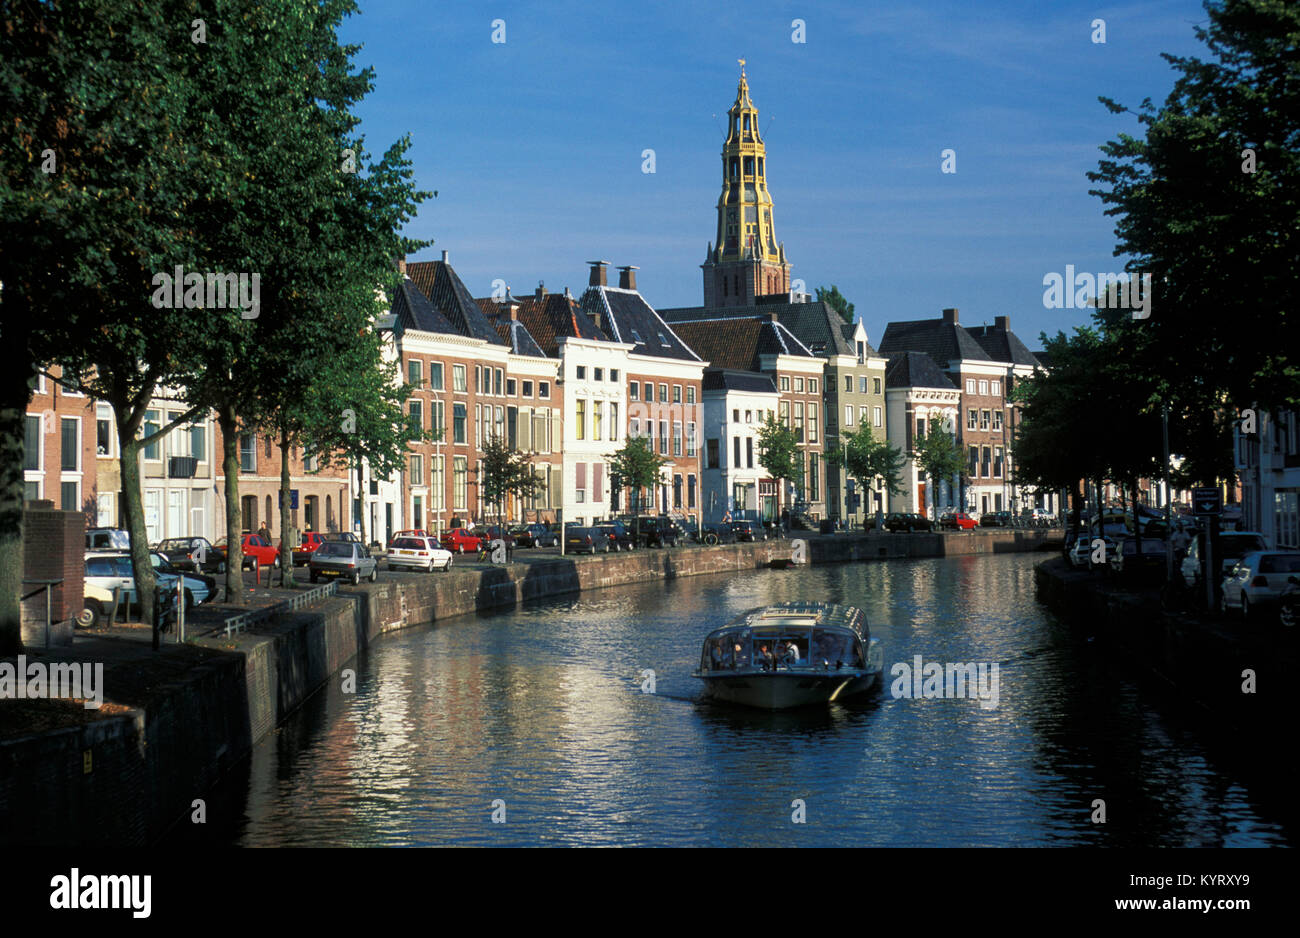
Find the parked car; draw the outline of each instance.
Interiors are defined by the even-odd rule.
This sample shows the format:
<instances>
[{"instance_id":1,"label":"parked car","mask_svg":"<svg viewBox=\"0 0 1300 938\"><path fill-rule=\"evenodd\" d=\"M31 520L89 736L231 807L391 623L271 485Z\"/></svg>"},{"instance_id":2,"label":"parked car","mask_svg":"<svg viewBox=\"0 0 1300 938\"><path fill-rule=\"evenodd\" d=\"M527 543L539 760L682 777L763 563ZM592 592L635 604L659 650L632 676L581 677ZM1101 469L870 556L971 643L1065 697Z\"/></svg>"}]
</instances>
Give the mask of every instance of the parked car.
<instances>
[{"instance_id":1,"label":"parked car","mask_svg":"<svg viewBox=\"0 0 1300 938\"><path fill-rule=\"evenodd\" d=\"M595 527L606 535L613 550L618 551L630 551L636 548L635 540L632 534L622 522L615 521L597 523Z\"/></svg>"},{"instance_id":2,"label":"parked car","mask_svg":"<svg viewBox=\"0 0 1300 938\"><path fill-rule=\"evenodd\" d=\"M1056 515L1044 508L1038 507L1034 507L1028 510L1029 520L1036 524L1055 524L1057 520Z\"/></svg>"},{"instance_id":3,"label":"parked car","mask_svg":"<svg viewBox=\"0 0 1300 938\"><path fill-rule=\"evenodd\" d=\"M636 533L639 540L639 546L648 547L677 547L683 535L682 531L668 516L639 516L631 527Z\"/></svg>"},{"instance_id":4,"label":"parked car","mask_svg":"<svg viewBox=\"0 0 1300 938\"><path fill-rule=\"evenodd\" d=\"M1000 511L986 512L981 515L979 525L989 527L1008 527L1012 525L1013 521L1013 516L1010 511L1002 510Z\"/></svg>"},{"instance_id":5,"label":"parked car","mask_svg":"<svg viewBox=\"0 0 1300 938\"><path fill-rule=\"evenodd\" d=\"M307 563L311 554L323 543L327 540L328 535L322 532L308 531L300 534L300 545L293 550L293 564L298 565L303 565Z\"/></svg>"},{"instance_id":6,"label":"parked car","mask_svg":"<svg viewBox=\"0 0 1300 938\"><path fill-rule=\"evenodd\" d=\"M450 551L440 547L434 538L425 536L398 537L390 543L387 553L388 569L409 568L431 572L435 569L450 570L453 560L453 555Z\"/></svg>"},{"instance_id":7,"label":"parked car","mask_svg":"<svg viewBox=\"0 0 1300 938\"><path fill-rule=\"evenodd\" d=\"M86 531L85 540L85 550L94 551L130 550L130 538L128 530L117 528L91 528Z\"/></svg>"},{"instance_id":8,"label":"parked car","mask_svg":"<svg viewBox=\"0 0 1300 938\"><path fill-rule=\"evenodd\" d=\"M1120 542L1121 569L1164 569L1167 555L1167 541L1160 536L1144 534L1141 540L1141 556L1137 556L1138 541L1136 537L1126 537Z\"/></svg>"},{"instance_id":9,"label":"parked car","mask_svg":"<svg viewBox=\"0 0 1300 938\"><path fill-rule=\"evenodd\" d=\"M1279 623L1285 628L1294 628L1300 615L1300 576L1292 575L1287 578L1287 583L1279 600Z\"/></svg>"},{"instance_id":10,"label":"parked car","mask_svg":"<svg viewBox=\"0 0 1300 938\"><path fill-rule=\"evenodd\" d=\"M970 515L963 511L946 511L939 517L939 528L955 530L973 530L977 525L977 521Z\"/></svg>"},{"instance_id":11,"label":"parked car","mask_svg":"<svg viewBox=\"0 0 1300 938\"><path fill-rule=\"evenodd\" d=\"M552 527L541 523L533 523L515 528L511 532L515 538L516 547L546 547L559 546L559 532Z\"/></svg>"},{"instance_id":12,"label":"parked car","mask_svg":"<svg viewBox=\"0 0 1300 938\"><path fill-rule=\"evenodd\" d=\"M883 527L890 532L900 532L931 531L933 526L929 519L921 515L913 513L892 513L886 516Z\"/></svg>"},{"instance_id":13,"label":"parked car","mask_svg":"<svg viewBox=\"0 0 1300 938\"><path fill-rule=\"evenodd\" d=\"M316 583L321 578L343 577L350 580L353 585L357 585L363 577L374 583L377 579L378 562L363 545L349 541L329 540L322 544L313 552L308 564L311 583Z\"/></svg>"},{"instance_id":14,"label":"parked car","mask_svg":"<svg viewBox=\"0 0 1300 938\"><path fill-rule=\"evenodd\" d=\"M139 603L130 556L119 551L92 551L85 554L84 583L108 591L109 595L117 587L122 587L122 601L131 604ZM151 565L154 569L156 585L166 591L175 589L178 579L183 578L183 588L187 609L208 602L215 597L217 589L215 580L211 577L178 571L158 552L150 552Z\"/></svg>"},{"instance_id":15,"label":"parked car","mask_svg":"<svg viewBox=\"0 0 1300 938\"><path fill-rule=\"evenodd\" d=\"M734 543L738 540L737 535L730 522L724 523L718 522L716 523L705 523L702 527L692 538L698 543L709 546Z\"/></svg>"},{"instance_id":16,"label":"parked car","mask_svg":"<svg viewBox=\"0 0 1300 938\"><path fill-rule=\"evenodd\" d=\"M345 531L333 532L324 535L324 540L343 541L357 544L361 544L361 540L359 536L353 532Z\"/></svg>"},{"instance_id":17,"label":"parked car","mask_svg":"<svg viewBox=\"0 0 1300 938\"><path fill-rule=\"evenodd\" d=\"M1094 537L1081 534L1069 549L1069 560L1073 566L1087 568L1090 564L1090 556L1093 549L1092 542ZM1102 537L1105 543L1105 555L1107 564L1116 565L1117 569L1122 568L1123 561L1119 543L1109 536Z\"/></svg>"},{"instance_id":18,"label":"parked car","mask_svg":"<svg viewBox=\"0 0 1300 938\"><path fill-rule=\"evenodd\" d=\"M212 544L204 537L168 538L159 543L156 550L164 556L172 566L179 570L203 573L209 572L220 574L225 572L226 562L224 552L218 552Z\"/></svg>"},{"instance_id":19,"label":"parked car","mask_svg":"<svg viewBox=\"0 0 1300 938\"><path fill-rule=\"evenodd\" d=\"M113 594L111 590L85 581L84 585L83 608L77 615L75 619L75 627L80 628L93 628L101 624L113 608Z\"/></svg>"},{"instance_id":20,"label":"parked car","mask_svg":"<svg viewBox=\"0 0 1300 938\"><path fill-rule=\"evenodd\" d=\"M512 552L517 543L514 536L505 526L497 525L489 525L475 528L474 533L485 539L488 544L497 539L503 540L508 551Z\"/></svg>"},{"instance_id":21,"label":"parked car","mask_svg":"<svg viewBox=\"0 0 1300 938\"><path fill-rule=\"evenodd\" d=\"M606 532L597 527L586 527L566 524L564 545L566 553L578 553L587 552L594 555L597 551L607 553L611 550L610 538Z\"/></svg>"},{"instance_id":22,"label":"parked car","mask_svg":"<svg viewBox=\"0 0 1300 938\"><path fill-rule=\"evenodd\" d=\"M463 554L467 552L476 553L480 550L484 542L480 535L466 528L453 528L443 532L441 539L441 546L450 551Z\"/></svg>"},{"instance_id":23,"label":"parked car","mask_svg":"<svg viewBox=\"0 0 1300 938\"><path fill-rule=\"evenodd\" d=\"M731 521L727 525L737 541L750 542L764 541L768 539L768 533L761 523L751 520L743 519Z\"/></svg>"},{"instance_id":24,"label":"parked car","mask_svg":"<svg viewBox=\"0 0 1300 938\"><path fill-rule=\"evenodd\" d=\"M1255 532L1221 532L1214 548L1214 559L1220 568L1216 573L1215 582L1219 582L1230 573L1232 568L1244 555L1253 551L1264 551L1268 549L1262 534ZM1187 585L1194 587L1200 582L1201 554L1204 534L1193 539L1186 557L1181 566L1181 571Z\"/></svg>"},{"instance_id":25,"label":"parked car","mask_svg":"<svg viewBox=\"0 0 1300 938\"><path fill-rule=\"evenodd\" d=\"M279 550L259 535L245 533L241 537L243 560L242 567L250 568L255 558L260 566L270 566L277 569L280 564ZM214 547L214 551L219 552L225 562L229 563L226 538L221 538Z\"/></svg>"},{"instance_id":26,"label":"parked car","mask_svg":"<svg viewBox=\"0 0 1300 938\"><path fill-rule=\"evenodd\" d=\"M1300 574L1300 552L1253 551L1242 556L1222 582L1221 611L1225 614L1233 610L1239 610L1244 620L1250 621L1264 609L1271 609L1278 605L1289 584L1289 580Z\"/></svg>"}]
</instances>

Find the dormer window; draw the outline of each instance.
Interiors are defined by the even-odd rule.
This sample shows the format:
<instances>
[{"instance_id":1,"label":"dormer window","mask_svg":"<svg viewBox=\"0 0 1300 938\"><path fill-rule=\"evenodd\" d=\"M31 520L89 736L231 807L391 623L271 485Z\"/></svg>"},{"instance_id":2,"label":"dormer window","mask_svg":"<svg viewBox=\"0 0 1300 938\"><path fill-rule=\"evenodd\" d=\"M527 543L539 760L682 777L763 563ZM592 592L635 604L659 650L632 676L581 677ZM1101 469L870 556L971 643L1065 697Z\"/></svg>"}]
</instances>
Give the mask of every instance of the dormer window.
<instances>
[{"instance_id":1,"label":"dormer window","mask_svg":"<svg viewBox=\"0 0 1300 938\"><path fill-rule=\"evenodd\" d=\"M664 334L661 331L658 336L661 346L668 346L669 344Z\"/></svg>"},{"instance_id":2,"label":"dormer window","mask_svg":"<svg viewBox=\"0 0 1300 938\"><path fill-rule=\"evenodd\" d=\"M634 341L639 344L642 340L638 332L634 329L630 331Z\"/></svg>"}]
</instances>

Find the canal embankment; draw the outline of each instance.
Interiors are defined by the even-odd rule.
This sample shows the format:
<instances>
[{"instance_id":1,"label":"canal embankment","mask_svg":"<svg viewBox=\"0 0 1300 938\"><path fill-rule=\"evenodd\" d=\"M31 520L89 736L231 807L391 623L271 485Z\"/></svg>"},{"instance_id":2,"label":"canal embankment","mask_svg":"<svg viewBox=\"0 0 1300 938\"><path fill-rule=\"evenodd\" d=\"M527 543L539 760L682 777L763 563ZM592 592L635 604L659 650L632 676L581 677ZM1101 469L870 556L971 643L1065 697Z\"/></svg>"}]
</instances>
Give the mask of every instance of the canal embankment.
<instances>
[{"instance_id":1,"label":"canal embankment","mask_svg":"<svg viewBox=\"0 0 1300 938\"><path fill-rule=\"evenodd\" d=\"M345 667L384 633L468 614L508 608L527 601L634 583L760 569L793 557L793 540L569 557L517 554L515 562L501 566L461 562L445 573L382 575L378 583L347 587L312 608L281 613L231 635L218 628L153 652L147 641L113 636L78 636L72 647L44 657L49 660L103 664L103 696L123 711L107 717L0 737L0 841L16 844L115 845L156 843L175 823L189 823L206 812L205 792L330 679L345 680ZM808 535L807 561L816 564L1041 550L1053 536L1049 530L997 530L939 534Z\"/></svg>"}]
</instances>

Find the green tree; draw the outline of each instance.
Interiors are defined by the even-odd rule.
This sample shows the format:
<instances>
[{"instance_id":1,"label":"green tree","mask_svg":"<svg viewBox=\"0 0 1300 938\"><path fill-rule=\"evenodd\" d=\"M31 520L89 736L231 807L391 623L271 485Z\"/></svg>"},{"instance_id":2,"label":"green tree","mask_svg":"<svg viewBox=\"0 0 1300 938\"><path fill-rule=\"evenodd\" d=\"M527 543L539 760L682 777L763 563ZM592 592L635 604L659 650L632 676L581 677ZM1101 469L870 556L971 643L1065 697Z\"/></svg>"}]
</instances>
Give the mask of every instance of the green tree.
<instances>
[{"instance_id":1,"label":"green tree","mask_svg":"<svg viewBox=\"0 0 1300 938\"><path fill-rule=\"evenodd\" d=\"M850 325L854 322L854 304L850 303L839 291L837 285L832 285L829 289L824 287L816 287L816 299L820 302L825 302L829 305Z\"/></svg>"},{"instance_id":2,"label":"green tree","mask_svg":"<svg viewBox=\"0 0 1300 938\"><path fill-rule=\"evenodd\" d=\"M658 483L661 470L668 460L653 451L647 436L628 436L623 446L610 460L609 469L618 486L631 490L634 514L638 519L634 524L639 538L639 517L642 509L640 492L644 489L653 489Z\"/></svg>"},{"instance_id":3,"label":"green tree","mask_svg":"<svg viewBox=\"0 0 1300 938\"><path fill-rule=\"evenodd\" d=\"M772 478L778 481L778 509L784 507L785 484L793 480L801 493L804 481L804 456L799 444L799 438L795 431L769 413L758 430L759 464Z\"/></svg>"},{"instance_id":4,"label":"green tree","mask_svg":"<svg viewBox=\"0 0 1300 938\"><path fill-rule=\"evenodd\" d=\"M478 477L480 490L485 504L496 507L496 522L504 524L507 520L504 508L507 497L513 495L522 500L535 493L543 483L541 478L534 472L534 455L511 448L505 439L492 437L481 448L481 469Z\"/></svg>"},{"instance_id":5,"label":"green tree","mask_svg":"<svg viewBox=\"0 0 1300 938\"><path fill-rule=\"evenodd\" d=\"M956 478L959 482L966 476L966 461L951 429L944 427L936 427L931 423L929 432L917 438L914 447L914 456L917 464L930 478L933 484L929 488L933 502L937 505L938 494L934 484L943 481L951 482Z\"/></svg>"},{"instance_id":6,"label":"green tree","mask_svg":"<svg viewBox=\"0 0 1300 938\"><path fill-rule=\"evenodd\" d=\"M903 488L902 471L906 458L900 449L889 445L887 441L875 441L871 426L863 426L857 431L846 430L841 432L841 444L828 458L836 465L844 467L849 474L866 484L881 478L890 494L898 494Z\"/></svg>"}]
</instances>

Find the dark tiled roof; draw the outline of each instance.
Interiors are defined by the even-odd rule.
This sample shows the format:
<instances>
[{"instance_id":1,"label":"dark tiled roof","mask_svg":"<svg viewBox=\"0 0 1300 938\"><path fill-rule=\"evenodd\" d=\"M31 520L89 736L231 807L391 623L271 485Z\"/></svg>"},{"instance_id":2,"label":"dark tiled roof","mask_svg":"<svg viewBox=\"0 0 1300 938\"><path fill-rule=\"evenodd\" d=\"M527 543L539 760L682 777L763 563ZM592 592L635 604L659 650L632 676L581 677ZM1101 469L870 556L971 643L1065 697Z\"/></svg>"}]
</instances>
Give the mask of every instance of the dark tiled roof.
<instances>
[{"instance_id":1,"label":"dark tiled roof","mask_svg":"<svg viewBox=\"0 0 1300 938\"><path fill-rule=\"evenodd\" d=\"M410 329L432 333L459 334L447 319L435 309L429 300L414 284L409 278L405 278L395 294L391 312L396 316L403 330Z\"/></svg>"},{"instance_id":2,"label":"dark tiled roof","mask_svg":"<svg viewBox=\"0 0 1300 938\"><path fill-rule=\"evenodd\" d=\"M557 293L549 293L540 298L535 295L514 298L519 305L518 322L541 353L548 357L558 357L558 337L570 337L608 341L607 337L573 298ZM489 311L489 320L500 326L505 320L500 311L500 304L490 298L476 300L483 311Z\"/></svg>"},{"instance_id":3,"label":"dark tiled roof","mask_svg":"<svg viewBox=\"0 0 1300 938\"><path fill-rule=\"evenodd\" d=\"M515 354L537 357L546 357L544 352L532 337L523 323L506 319L500 319L493 323L499 335L506 340Z\"/></svg>"},{"instance_id":4,"label":"dark tiled roof","mask_svg":"<svg viewBox=\"0 0 1300 938\"><path fill-rule=\"evenodd\" d=\"M950 389L956 387L929 355L921 352L908 351L890 357L886 372L886 387L917 387Z\"/></svg>"},{"instance_id":5,"label":"dark tiled roof","mask_svg":"<svg viewBox=\"0 0 1300 938\"><path fill-rule=\"evenodd\" d=\"M681 338L704 360L726 369L755 372L761 371L761 355L790 355L813 358L813 353L782 325L768 318L751 315L748 319L733 318L677 322L674 327Z\"/></svg>"},{"instance_id":6,"label":"dark tiled roof","mask_svg":"<svg viewBox=\"0 0 1300 938\"><path fill-rule=\"evenodd\" d=\"M670 323L709 319L724 319L747 318L775 313L781 323L806 346L820 354L857 355L853 340L855 325L846 323L834 309L824 302L793 303L787 302L765 302L756 307L697 307L659 310L661 316ZM867 354L874 356L878 352L868 344Z\"/></svg>"},{"instance_id":7,"label":"dark tiled roof","mask_svg":"<svg viewBox=\"0 0 1300 938\"><path fill-rule=\"evenodd\" d=\"M465 286L450 265L440 261L426 262L408 262L406 266L407 275L438 310L460 334L473 338L482 339L492 344L500 345L507 344L483 314Z\"/></svg>"},{"instance_id":8,"label":"dark tiled roof","mask_svg":"<svg viewBox=\"0 0 1300 938\"><path fill-rule=\"evenodd\" d=\"M959 324L947 322L941 318L937 319L889 323L881 340L880 352L888 357L907 351L919 351L930 355L941 368L946 368L950 362L960 359L986 361L994 361L974 338Z\"/></svg>"},{"instance_id":9,"label":"dark tiled roof","mask_svg":"<svg viewBox=\"0 0 1300 938\"><path fill-rule=\"evenodd\" d=\"M699 362L700 357L636 291L606 286L590 286L582 296L582 308L607 324L606 330L612 340L633 345L635 354Z\"/></svg>"},{"instance_id":10,"label":"dark tiled roof","mask_svg":"<svg viewBox=\"0 0 1300 938\"><path fill-rule=\"evenodd\" d=\"M702 386L703 391L716 390L727 390L774 393L777 389L772 379L767 375L746 371L709 368L704 371Z\"/></svg>"},{"instance_id":11,"label":"dark tiled roof","mask_svg":"<svg viewBox=\"0 0 1300 938\"><path fill-rule=\"evenodd\" d=\"M1043 363L1035 356L1011 330L994 325L988 326L971 327L966 330L994 360L1033 367L1042 367Z\"/></svg>"}]
</instances>

